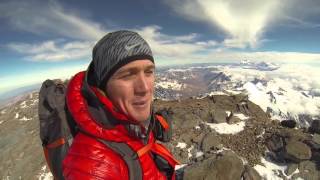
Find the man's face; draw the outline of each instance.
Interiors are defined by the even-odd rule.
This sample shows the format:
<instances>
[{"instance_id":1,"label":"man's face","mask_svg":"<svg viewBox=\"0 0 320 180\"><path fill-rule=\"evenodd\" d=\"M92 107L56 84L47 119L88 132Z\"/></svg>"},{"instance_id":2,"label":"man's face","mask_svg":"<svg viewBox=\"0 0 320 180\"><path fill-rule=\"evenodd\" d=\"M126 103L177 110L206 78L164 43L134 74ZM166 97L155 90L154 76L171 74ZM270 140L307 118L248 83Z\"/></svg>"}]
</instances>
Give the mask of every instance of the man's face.
<instances>
[{"instance_id":1,"label":"man's face","mask_svg":"<svg viewBox=\"0 0 320 180\"><path fill-rule=\"evenodd\" d=\"M128 117L140 122L147 120L150 114L150 110L153 96L154 88L154 81L155 77L154 74L155 66L150 60L144 59L134 61L123 66L114 73L111 77L107 83L106 87L106 91L109 98L113 103L120 111L128 116Z\"/></svg>"}]
</instances>

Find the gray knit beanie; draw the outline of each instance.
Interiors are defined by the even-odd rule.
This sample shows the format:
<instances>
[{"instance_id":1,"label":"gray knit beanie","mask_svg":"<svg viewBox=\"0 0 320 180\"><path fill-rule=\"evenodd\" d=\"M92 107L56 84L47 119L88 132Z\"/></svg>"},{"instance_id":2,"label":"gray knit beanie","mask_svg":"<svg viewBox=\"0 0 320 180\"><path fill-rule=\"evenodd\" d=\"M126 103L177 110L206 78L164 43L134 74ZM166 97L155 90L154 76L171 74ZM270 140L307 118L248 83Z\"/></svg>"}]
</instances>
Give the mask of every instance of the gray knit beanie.
<instances>
[{"instance_id":1,"label":"gray knit beanie","mask_svg":"<svg viewBox=\"0 0 320 180\"><path fill-rule=\"evenodd\" d=\"M130 31L124 30L112 32L106 35L100 40L97 42L93 49L92 56L92 61L89 67L87 76L87 80L89 84L98 87L103 90L106 84L109 79L118 69L127 64L133 61L141 59L148 59L153 62L154 61L151 49L148 44L138 33Z\"/></svg>"}]
</instances>

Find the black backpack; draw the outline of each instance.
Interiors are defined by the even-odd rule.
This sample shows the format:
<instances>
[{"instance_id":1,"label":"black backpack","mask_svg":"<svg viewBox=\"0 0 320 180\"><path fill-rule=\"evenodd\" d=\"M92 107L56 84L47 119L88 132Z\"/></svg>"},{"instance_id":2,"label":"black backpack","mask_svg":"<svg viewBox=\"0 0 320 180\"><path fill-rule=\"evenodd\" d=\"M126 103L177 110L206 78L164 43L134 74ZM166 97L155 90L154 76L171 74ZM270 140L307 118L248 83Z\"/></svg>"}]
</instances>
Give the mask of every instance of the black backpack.
<instances>
[{"instance_id":1,"label":"black backpack","mask_svg":"<svg viewBox=\"0 0 320 180\"><path fill-rule=\"evenodd\" d=\"M75 123L71 116L68 112L65 101L66 86L60 81L46 80L42 85L39 94L39 102L38 111L40 123L40 136L46 160L51 172L56 179L63 179L62 170L62 162L72 142L73 137L77 132L76 128Z\"/></svg>"},{"instance_id":2,"label":"black backpack","mask_svg":"<svg viewBox=\"0 0 320 180\"><path fill-rule=\"evenodd\" d=\"M42 85L39 94L39 102L38 111L40 123L40 136L46 161L55 179L64 179L62 169L62 162L72 142L74 136L81 130L78 128L67 107L65 99L66 91L66 84L58 80L46 80ZM129 171L129 175L130 179L142 179L142 170L138 159L133 151L129 146L124 143L115 143L96 138L96 139L115 151L117 152L121 152L120 154L127 164ZM160 123L158 121L154 121L153 131L156 139L165 142L171 141L172 131L171 121L168 121L169 125L169 130L164 130ZM170 169L162 158L155 156L155 161L159 168L160 169ZM155 113L162 116L166 119L170 114L169 110L166 109Z\"/></svg>"}]
</instances>

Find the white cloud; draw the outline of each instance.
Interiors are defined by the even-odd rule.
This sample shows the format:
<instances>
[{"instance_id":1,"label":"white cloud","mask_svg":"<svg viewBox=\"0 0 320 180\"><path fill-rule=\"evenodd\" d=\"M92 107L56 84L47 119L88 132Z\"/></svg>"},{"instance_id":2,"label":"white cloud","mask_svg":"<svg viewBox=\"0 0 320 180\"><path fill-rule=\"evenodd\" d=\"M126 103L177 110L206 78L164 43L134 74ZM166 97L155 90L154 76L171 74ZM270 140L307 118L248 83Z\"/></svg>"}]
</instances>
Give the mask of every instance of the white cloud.
<instances>
[{"instance_id":1,"label":"white cloud","mask_svg":"<svg viewBox=\"0 0 320 180\"><path fill-rule=\"evenodd\" d=\"M249 99L260 106L265 112L268 107L272 108L277 116L281 113L284 115L290 114L291 116L296 117L300 114L319 115L320 111L320 97L313 97L312 92L316 91L320 89L320 74L319 67L315 67L304 65L284 64L286 65L281 65L279 69L272 71L263 71L248 69L244 69L240 67L220 67L220 70L230 77L232 81L244 83L243 88L247 90L249 94ZM272 92L277 102L270 102L270 96L267 92ZM267 84L259 83L255 84L251 82L256 78ZM306 96L302 93L303 92L308 95Z\"/></svg>"},{"instance_id":2,"label":"white cloud","mask_svg":"<svg viewBox=\"0 0 320 180\"><path fill-rule=\"evenodd\" d=\"M214 49L218 44L217 42L212 40L206 41L198 41L197 39L198 35L194 33L189 34L180 36L173 36L161 33L161 27L157 26L148 26L138 29L133 29L136 31L149 43L151 47L154 54L161 59L166 58L171 58L171 60L178 59L183 59L191 57L191 55L196 54L202 51L210 49Z\"/></svg>"},{"instance_id":3,"label":"white cloud","mask_svg":"<svg viewBox=\"0 0 320 180\"><path fill-rule=\"evenodd\" d=\"M262 34L265 30L270 22L272 20L277 16L279 11L281 12L281 7L280 1L274 0L265 1L247 0L236 1L228 0L179 0L169 1L166 2L179 14L186 18L198 21L203 21L215 28L218 27L224 31L228 35L223 42L225 46L230 47L244 48L248 46L253 47L253 48L258 46L261 39Z\"/></svg>"},{"instance_id":4,"label":"white cloud","mask_svg":"<svg viewBox=\"0 0 320 180\"><path fill-rule=\"evenodd\" d=\"M208 1L175 0L168 2L176 11L190 18L204 21L214 26L218 26L226 31L229 35L223 42L219 42L212 40L202 41L198 33L192 33L175 36L163 33L160 26L153 25L132 29L140 34L147 40L151 47L156 58L166 63L186 63L228 61L236 61L244 59L249 59L253 61L298 62L315 62L320 60L320 54L314 53L286 52L245 52L229 51L225 50L230 46L235 47L257 46L261 40L261 34L265 29L271 17L276 16L276 9L281 7L279 3L274 0L264 2L247 0L237 1L222 1L220 0ZM78 16L76 12L66 11L58 4L51 0L49 4L35 5L35 0L28 3L13 1L5 3L0 3L0 17L4 17L8 19L14 27L35 33L49 33L56 34L65 38L73 38L76 40L51 40L35 43L22 43L16 42L7 44L9 48L24 55L26 59L34 61L58 61L84 59L90 58L91 53L94 42L103 36L106 31L102 25L87 18Z\"/></svg>"},{"instance_id":5,"label":"white cloud","mask_svg":"<svg viewBox=\"0 0 320 180\"><path fill-rule=\"evenodd\" d=\"M311 17L318 17L320 14L320 1L312 0L301 1L299 0L285 0L281 1L277 0L260 1L254 0L164 0L176 13L184 18L194 21L204 22L211 27L222 30L225 34L225 38L223 42L225 47L242 48L250 47L255 48L259 47L264 40L264 33L277 26L287 26L301 28L316 28L320 27L320 24L308 19Z\"/></svg>"},{"instance_id":6,"label":"white cloud","mask_svg":"<svg viewBox=\"0 0 320 180\"><path fill-rule=\"evenodd\" d=\"M271 62L286 63L306 63L319 62L320 60L320 54L318 53L314 53L292 52L283 52L275 51L247 52L231 51L227 51L223 50L221 51L213 51L207 55L206 55L202 58L207 60L205 61L212 61L210 62L219 61L238 61L242 60L261 61Z\"/></svg>"},{"instance_id":7,"label":"white cloud","mask_svg":"<svg viewBox=\"0 0 320 180\"><path fill-rule=\"evenodd\" d=\"M38 34L49 34L58 35L71 38L85 40L96 40L102 37L106 32L106 31L100 24L83 17L80 17L80 13L73 12L70 10L67 11L57 3L55 1L51 1L47 3L39 1L30 1L26 2L16 1L8 1L10 2L0 3L0 17L5 18L9 21L12 26L20 30L26 31Z\"/></svg>"},{"instance_id":8,"label":"white cloud","mask_svg":"<svg viewBox=\"0 0 320 180\"><path fill-rule=\"evenodd\" d=\"M36 61L61 61L70 60L89 59L91 54L92 48L94 44L94 42L86 41L80 41L64 42L54 41L50 40L52 41L47 41L40 43L35 44L21 43L11 43L7 45L8 47L9 48L13 50L26 55L25 59L27 60Z\"/></svg>"}]
</instances>

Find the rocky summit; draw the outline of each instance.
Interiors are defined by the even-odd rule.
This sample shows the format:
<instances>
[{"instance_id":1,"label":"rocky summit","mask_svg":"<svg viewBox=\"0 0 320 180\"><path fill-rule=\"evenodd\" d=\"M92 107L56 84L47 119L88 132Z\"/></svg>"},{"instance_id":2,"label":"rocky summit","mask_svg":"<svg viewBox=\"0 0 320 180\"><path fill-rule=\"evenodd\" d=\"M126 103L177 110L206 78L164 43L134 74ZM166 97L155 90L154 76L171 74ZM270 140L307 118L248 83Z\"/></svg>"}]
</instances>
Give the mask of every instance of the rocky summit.
<instances>
[{"instance_id":1,"label":"rocky summit","mask_svg":"<svg viewBox=\"0 0 320 180\"><path fill-rule=\"evenodd\" d=\"M201 98L188 98L181 100L173 100L169 101L155 100L155 111L166 112L168 120L172 121L173 135L171 143L164 143L181 163L177 168L178 179L193 179L228 180L241 179L248 180L271 179L320 179L320 145L319 124L316 120L310 128L298 129L293 126L270 119L270 115L266 113L257 105L248 100L247 96L243 94L236 95L214 95ZM5 107L0 110L0 155L0 171L1 179L43 179L50 176L45 161L39 136L38 103L38 92L32 92L14 104Z\"/></svg>"}]
</instances>

